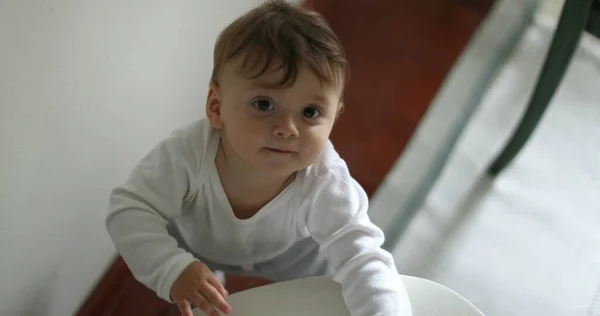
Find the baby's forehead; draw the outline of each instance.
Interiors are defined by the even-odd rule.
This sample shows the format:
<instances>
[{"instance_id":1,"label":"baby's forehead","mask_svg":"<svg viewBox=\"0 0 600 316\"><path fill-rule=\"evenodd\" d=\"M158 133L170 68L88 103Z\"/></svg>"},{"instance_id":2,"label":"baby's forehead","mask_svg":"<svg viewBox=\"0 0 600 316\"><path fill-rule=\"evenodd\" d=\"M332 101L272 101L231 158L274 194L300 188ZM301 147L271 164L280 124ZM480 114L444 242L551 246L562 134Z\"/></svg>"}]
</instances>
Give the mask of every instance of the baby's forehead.
<instances>
[{"instance_id":1,"label":"baby's forehead","mask_svg":"<svg viewBox=\"0 0 600 316\"><path fill-rule=\"evenodd\" d=\"M264 69L260 67L244 67L239 65L233 69L234 75L240 77L246 81L251 85L264 87L265 88L285 88L293 85L296 78L287 78L285 70L281 67L271 66Z\"/></svg>"},{"instance_id":2,"label":"baby's forehead","mask_svg":"<svg viewBox=\"0 0 600 316\"><path fill-rule=\"evenodd\" d=\"M252 84L259 83L264 86L268 86L274 88L286 88L295 85L299 76L306 78L319 84L320 88L336 88L339 84L343 86L344 76L338 69L333 69L324 65L316 66L304 60L283 60L275 56L263 56L266 54L240 54L240 55L225 62L222 68L221 77L228 77L234 80L243 80ZM327 71L318 68L327 68Z\"/></svg>"},{"instance_id":3,"label":"baby's forehead","mask_svg":"<svg viewBox=\"0 0 600 316\"><path fill-rule=\"evenodd\" d=\"M300 63L293 70L287 69L280 63L273 63L267 66L262 65L258 66L248 65L244 65L241 63L232 63L224 67L223 77L242 85L253 88L264 89L301 89L324 90L335 89L337 85L325 81L314 71L307 65Z\"/></svg>"},{"instance_id":4,"label":"baby's forehead","mask_svg":"<svg viewBox=\"0 0 600 316\"><path fill-rule=\"evenodd\" d=\"M313 73L308 69L301 69L295 78L287 80L281 70L263 74L255 78L244 78L245 84L242 85L243 89L249 91L285 91L292 96L297 96L301 98L309 97L319 99L323 101L333 101L338 92L336 87L320 80L317 75ZM244 72L238 74L239 76L244 77Z\"/></svg>"}]
</instances>

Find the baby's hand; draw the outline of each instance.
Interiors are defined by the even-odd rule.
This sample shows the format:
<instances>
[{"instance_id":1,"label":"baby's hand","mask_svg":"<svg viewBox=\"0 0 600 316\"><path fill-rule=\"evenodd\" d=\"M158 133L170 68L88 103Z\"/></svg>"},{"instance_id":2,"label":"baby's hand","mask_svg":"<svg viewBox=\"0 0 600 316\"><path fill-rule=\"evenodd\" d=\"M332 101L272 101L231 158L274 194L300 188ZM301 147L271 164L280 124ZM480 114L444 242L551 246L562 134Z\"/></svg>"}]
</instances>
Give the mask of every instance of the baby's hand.
<instances>
[{"instance_id":1,"label":"baby's hand","mask_svg":"<svg viewBox=\"0 0 600 316\"><path fill-rule=\"evenodd\" d=\"M219 280L206 265L200 262L194 262L186 268L174 283L171 289L171 298L177 305L183 316L193 316L191 308L191 303L211 316L220 316L215 307L225 313L229 313L231 308L225 299L228 294Z\"/></svg>"}]
</instances>

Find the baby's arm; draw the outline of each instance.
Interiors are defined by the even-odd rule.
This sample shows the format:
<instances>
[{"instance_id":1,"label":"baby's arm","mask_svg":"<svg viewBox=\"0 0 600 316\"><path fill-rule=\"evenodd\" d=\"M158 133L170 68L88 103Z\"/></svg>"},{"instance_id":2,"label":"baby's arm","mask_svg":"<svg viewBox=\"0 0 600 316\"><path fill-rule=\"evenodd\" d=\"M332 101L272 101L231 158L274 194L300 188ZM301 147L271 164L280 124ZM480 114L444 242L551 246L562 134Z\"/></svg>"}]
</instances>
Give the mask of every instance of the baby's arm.
<instances>
[{"instance_id":1,"label":"baby's arm","mask_svg":"<svg viewBox=\"0 0 600 316\"><path fill-rule=\"evenodd\" d=\"M193 155L182 136L175 134L157 145L136 167L125 184L114 189L111 193L109 211L106 221L106 227L119 253L123 258L137 280L153 290L162 298L170 302L170 292L172 284L187 266L196 260L191 254L178 247L176 240L168 234L166 227L168 219L175 218L180 214L182 203L197 191L190 178L194 171Z\"/></svg>"},{"instance_id":2,"label":"baby's arm","mask_svg":"<svg viewBox=\"0 0 600 316\"><path fill-rule=\"evenodd\" d=\"M341 284L344 300L352 316L411 316L410 303L403 283L396 269L392 255L381 248L384 238L382 231L371 222L367 214L368 199L365 192L355 180L351 178L344 163L338 160L337 164L333 163L319 178L313 185L314 203L310 208L307 219L307 227L312 236L321 246L329 262L335 270L334 280Z\"/></svg>"}]
</instances>

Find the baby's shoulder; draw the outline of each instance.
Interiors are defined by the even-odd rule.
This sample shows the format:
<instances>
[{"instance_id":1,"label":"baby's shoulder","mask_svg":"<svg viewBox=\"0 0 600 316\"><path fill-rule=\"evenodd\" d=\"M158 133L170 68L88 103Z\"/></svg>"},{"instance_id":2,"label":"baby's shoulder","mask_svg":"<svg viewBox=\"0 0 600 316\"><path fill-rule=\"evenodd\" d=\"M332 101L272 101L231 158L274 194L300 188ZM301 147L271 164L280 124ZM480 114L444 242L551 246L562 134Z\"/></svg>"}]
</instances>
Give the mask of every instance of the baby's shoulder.
<instances>
[{"instance_id":1,"label":"baby's shoulder","mask_svg":"<svg viewBox=\"0 0 600 316\"><path fill-rule=\"evenodd\" d=\"M214 136L211 128L206 119L201 119L172 130L168 135L159 142L158 147L164 148L173 155L181 156L187 160L201 160L207 153L210 149L210 145Z\"/></svg>"},{"instance_id":2,"label":"baby's shoulder","mask_svg":"<svg viewBox=\"0 0 600 316\"><path fill-rule=\"evenodd\" d=\"M215 151L216 146L215 135L206 119L201 119L172 130L169 134L160 141L146 159L156 159L160 164L168 163L166 164L183 165L188 171L190 176L197 177L208 157L215 154L210 151Z\"/></svg>"},{"instance_id":3,"label":"baby's shoulder","mask_svg":"<svg viewBox=\"0 0 600 316\"><path fill-rule=\"evenodd\" d=\"M317 161L308 167L305 171L305 192L311 192L310 188L319 187L328 187L335 190L336 185L343 185L352 179L346 163L335 149L331 141L328 141L322 153Z\"/></svg>"},{"instance_id":4,"label":"baby's shoulder","mask_svg":"<svg viewBox=\"0 0 600 316\"><path fill-rule=\"evenodd\" d=\"M320 221L325 216L341 219L351 217L363 210L368 204L368 199L364 190L360 184L352 177L345 161L336 151L332 143L329 141L319 160L309 167L306 171L302 197L303 198L302 209L306 211L306 220Z\"/></svg>"},{"instance_id":5,"label":"baby's shoulder","mask_svg":"<svg viewBox=\"0 0 600 316\"><path fill-rule=\"evenodd\" d=\"M197 147L200 148L206 147L206 146L210 141L212 132L209 124L206 119L200 119L187 124L172 130L168 137L163 141L168 142L177 143L193 149Z\"/></svg>"}]
</instances>

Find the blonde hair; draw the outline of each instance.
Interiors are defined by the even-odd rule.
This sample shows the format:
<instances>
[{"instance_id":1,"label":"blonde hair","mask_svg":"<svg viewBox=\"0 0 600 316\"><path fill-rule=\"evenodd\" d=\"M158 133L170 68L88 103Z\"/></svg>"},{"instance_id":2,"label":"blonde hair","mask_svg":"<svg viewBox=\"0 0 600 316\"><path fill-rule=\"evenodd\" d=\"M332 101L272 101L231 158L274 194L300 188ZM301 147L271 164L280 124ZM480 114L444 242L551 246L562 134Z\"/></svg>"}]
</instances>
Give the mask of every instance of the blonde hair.
<instances>
[{"instance_id":1,"label":"blonde hair","mask_svg":"<svg viewBox=\"0 0 600 316\"><path fill-rule=\"evenodd\" d=\"M349 78L349 70L344 50L339 40L323 17L317 13L289 4L282 0L270 0L255 8L238 18L223 30L217 39L214 50L214 66L211 80L216 84L225 64L233 59L242 58L240 73L251 79L259 77L274 67L278 70L283 70L283 76L278 84L283 86L293 84L296 78L300 66L307 66L322 82L329 84L346 84Z\"/></svg>"}]
</instances>

